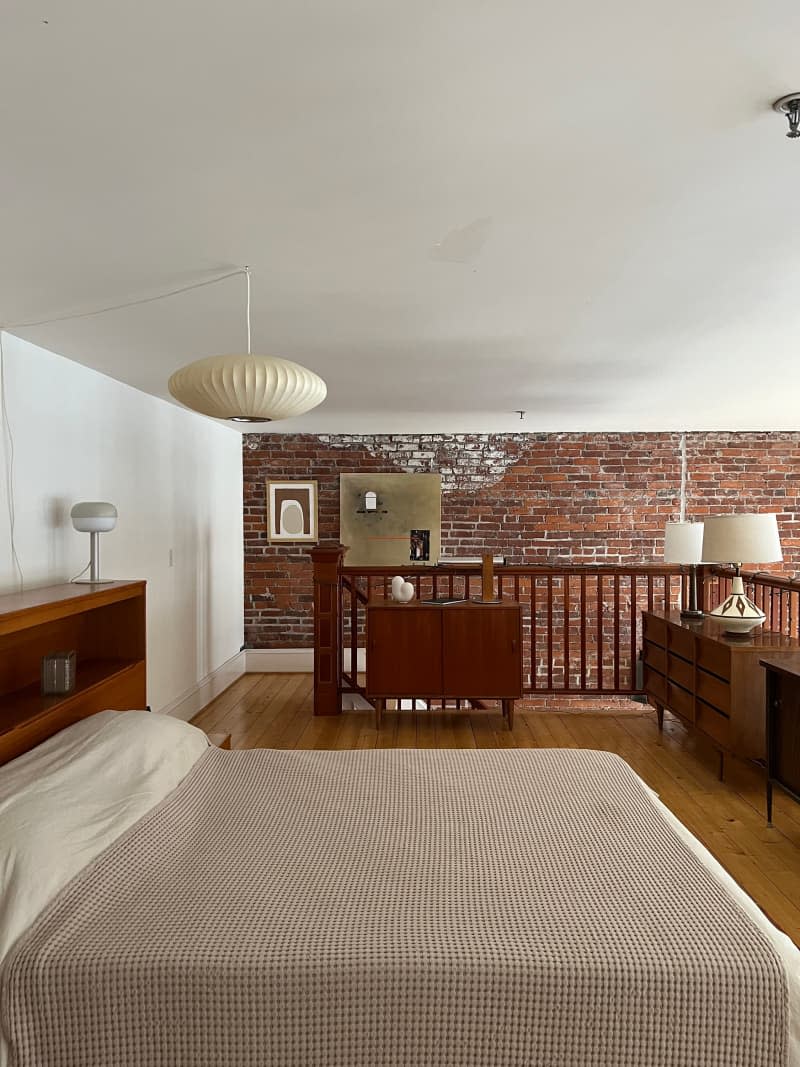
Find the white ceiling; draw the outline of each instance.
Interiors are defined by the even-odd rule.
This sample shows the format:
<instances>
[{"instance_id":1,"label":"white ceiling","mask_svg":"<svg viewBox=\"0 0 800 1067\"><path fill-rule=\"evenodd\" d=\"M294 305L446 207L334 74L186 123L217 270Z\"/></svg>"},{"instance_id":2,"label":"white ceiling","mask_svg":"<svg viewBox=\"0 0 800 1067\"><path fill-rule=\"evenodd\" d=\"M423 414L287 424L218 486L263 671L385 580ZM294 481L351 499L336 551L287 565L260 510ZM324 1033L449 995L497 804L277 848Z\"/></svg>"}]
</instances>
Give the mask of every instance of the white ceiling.
<instances>
[{"instance_id":1,"label":"white ceiling","mask_svg":"<svg viewBox=\"0 0 800 1067\"><path fill-rule=\"evenodd\" d=\"M31 321L152 295L247 264L252 267L254 350L294 359L319 372L329 383L328 401L307 416L272 425L275 431L800 429L800 144L785 139L786 122L769 109L773 98L800 87L800 8L787 0L672 0L565 0L551 4L496 0L151 0L112 5L105 0L7 0L0 8L0 323ZM163 398L169 373L193 359L243 348L243 277L171 299L73 322L12 332Z\"/></svg>"}]
</instances>

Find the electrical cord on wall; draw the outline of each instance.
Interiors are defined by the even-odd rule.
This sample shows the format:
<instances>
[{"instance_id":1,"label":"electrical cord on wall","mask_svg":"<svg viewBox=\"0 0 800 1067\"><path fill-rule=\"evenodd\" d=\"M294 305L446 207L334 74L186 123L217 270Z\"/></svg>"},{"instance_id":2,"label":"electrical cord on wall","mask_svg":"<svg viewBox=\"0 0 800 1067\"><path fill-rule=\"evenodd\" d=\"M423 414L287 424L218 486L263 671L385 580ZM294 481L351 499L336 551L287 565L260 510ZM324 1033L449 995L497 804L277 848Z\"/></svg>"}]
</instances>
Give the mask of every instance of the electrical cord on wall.
<instances>
[{"instance_id":1,"label":"electrical cord on wall","mask_svg":"<svg viewBox=\"0 0 800 1067\"><path fill-rule=\"evenodd\" d=\"M24 590L24 575L16 548L15 533L14 453L14 440L8 416L6 388L5 365L5 357L3 345L3 332L0 328L0 414L3 426L3 445L6 488L11 550L13 567L18 574L20 591Z\"/></svg>"},{"instance_id":2,"label":"electrical cord on wall","mask_svg":"<svg viewBox=\"0 0 800 1067\"><path fill-rule=\"evenodd\" d=\"M248 281L248 310L250 295L249 267L244 267L162 293L148 297L136 299L92 310L68 314L43 320L0 324L0 416L2 420L5 475L8 503L8 513L12 560L14 568L18 575L20 591L24 588L24 576L17 551L15 537L14 462L14 439L7 413L4 354L2 341L4 330L30 328L58 323L101 314L154 302L220 282L245 273ZM77 581L89 568L91 564L87 564L86 568L69 581ZM249 347L249 317L248 313L248 351Z\"/></svg>"}]
</instances>

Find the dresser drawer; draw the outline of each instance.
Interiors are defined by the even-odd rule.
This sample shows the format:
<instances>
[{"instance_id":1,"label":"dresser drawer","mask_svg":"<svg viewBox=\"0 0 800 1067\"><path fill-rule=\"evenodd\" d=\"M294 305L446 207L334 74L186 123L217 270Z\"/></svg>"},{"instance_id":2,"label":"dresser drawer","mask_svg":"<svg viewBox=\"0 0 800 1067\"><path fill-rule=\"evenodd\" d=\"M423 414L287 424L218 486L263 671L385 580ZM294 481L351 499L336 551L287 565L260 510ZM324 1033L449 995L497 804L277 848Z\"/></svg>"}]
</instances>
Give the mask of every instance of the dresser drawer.
<instances>
[{"instance_id":1,"label":"dresser drawer","mask_svg":"<svg viewBox=\"0 0 800 1067\"><path fill-rule=\"evenodd\" d=\"M692 690L694 683L694 669L691 663L671 653L668 654L667 673L669 678L688 690Z\"/></svg>"},{"instance_id":2,"label":"dresser drawer","mask_svg":"<svg viewBox=\"0 0 800 1067\"><path fill-rule=\"evenodd\" d=\"M643 636L653 643L665 647L666 643L666 623L663 619L644 613L643 618Z\"/></svg>"},{"instance_id":3,"label":"dresser drawer","mask_svg":"<svg viewBox=\"0 0 800 1067\"><path fill-rule=\"evenodd\" d=\"M693 698L692 694L681 688L680 686L667 682L667 696L666 703L670 710L690 721L694 720Z\"/></svg>"},{"instance_id":4,"label":"dresser drawer","mask_svg":"<svg viewBox=\"0 0 800 1067\"><path fill-rule=\"evenodd\" d=\"M650 667L658 671L662 674L666 674L667 658L667 654L664 648L658 646L646 639L644 642L643 657L645 666Z\"/></svg>"},{"instance_id":5,"label":"dresser drawer","mask_svg":"<svg viewBox=\"0 0 800 1067\"><path fill-rule=\"evenodd\" d=\"M643 680L645 692L660 703L666 702L666 679L662 674L645 665L644 669Z\"/></svg>"},{"instance_id":6,"label":"dresser drawer","mask_svg":"<svg viewBox=\"0 0 800 1067\"><path fill-rule=\"evenodd\" d=\"M703 670L697 669L697 696L726 714L730 714L730 684Z\"/></svg>"},{"instance_id":7,"label":"dresser drawer","mask_svg":"<svg viewBox=\"0 0 800 1067\"><path fill-rule=\"evenodd\" d=\"M685 629L675 626L671 626L668 631L667 644L668 649L687 660L691 661L694 657L694 651L695 635L691 632Z\"/></svg>"},{"instance_id":8,"label":"dresser drawer","mask_svg":"<svg viewBox=\"0 0 800 1067\"><path fill-rule=\"evenodd\" d=\"M730 651L725 645L700 637L697 648L697 662L699 666L727 680L730 678Z\"/></svg>"},{"instance_id":9,"label":"dresser drawer","mask_svg":"<svg viewBox=\"0 0 800 1067\"><path fill-rule=\"evenodd\" d=\"M716 742L725 748L730 747L730 726L729 719L701 700L697 700L696 726Z\"/></svg>"}]
</instances>

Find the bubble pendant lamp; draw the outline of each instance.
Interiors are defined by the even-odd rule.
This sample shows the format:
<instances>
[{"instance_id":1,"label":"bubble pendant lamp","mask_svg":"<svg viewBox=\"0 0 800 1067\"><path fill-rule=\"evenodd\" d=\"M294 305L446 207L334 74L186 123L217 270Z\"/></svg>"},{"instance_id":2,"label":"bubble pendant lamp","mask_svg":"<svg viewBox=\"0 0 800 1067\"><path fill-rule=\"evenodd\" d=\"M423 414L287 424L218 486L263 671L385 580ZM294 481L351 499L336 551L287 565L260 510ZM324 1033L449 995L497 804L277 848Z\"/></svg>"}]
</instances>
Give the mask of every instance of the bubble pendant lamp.
<instances>
[{"instance_id":1,"label":"bubble pendant lamp","mask_svg":"<svg viewBox=\"0 0 800 1067\"><path fill-rule=\"evenodd\" d=\"M293 362L275 357L252 355L251 350L250 298L250 272L247 266L244 270L247 287L246 312L247 340L247 354L215 356L193 362L176 371L169 379L168 388L171 395L188 408L211 417L238 422L263 422L295 417L313 409L325 399L327 391L325 383L317 374Z\"/></svg>"}]
</instances>

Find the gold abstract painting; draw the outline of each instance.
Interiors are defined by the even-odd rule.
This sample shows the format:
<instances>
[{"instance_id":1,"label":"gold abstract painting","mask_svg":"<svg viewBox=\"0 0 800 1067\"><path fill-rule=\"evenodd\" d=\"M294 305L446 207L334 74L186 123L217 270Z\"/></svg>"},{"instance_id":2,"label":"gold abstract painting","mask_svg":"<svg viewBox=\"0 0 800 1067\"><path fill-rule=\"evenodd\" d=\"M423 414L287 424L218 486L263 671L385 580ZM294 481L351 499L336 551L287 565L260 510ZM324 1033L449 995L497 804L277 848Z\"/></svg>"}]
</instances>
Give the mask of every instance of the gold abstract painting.
<instances>
[{"instance_id":1,"label":"gold abstract painting","mask_svg":"<svg viewBox=\"0 0 800 1067\"><path fill-rule=\"evenodd\" d=\"M340 540L348 549L343 563L348 566L396 566L400 569L437 564L440 553L441 531L441 476L437 474L342 474L340 478Z\"/></svg>"}]
</instances>

